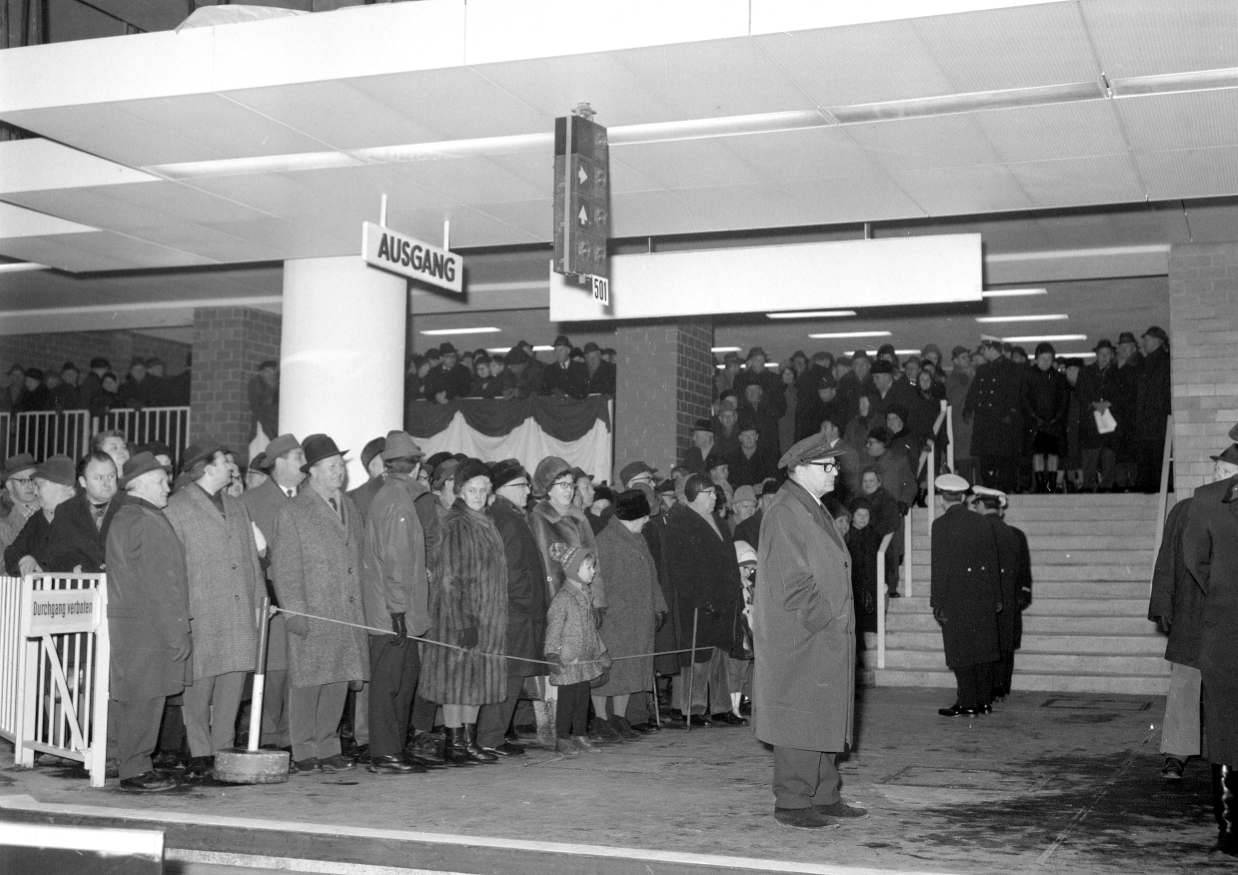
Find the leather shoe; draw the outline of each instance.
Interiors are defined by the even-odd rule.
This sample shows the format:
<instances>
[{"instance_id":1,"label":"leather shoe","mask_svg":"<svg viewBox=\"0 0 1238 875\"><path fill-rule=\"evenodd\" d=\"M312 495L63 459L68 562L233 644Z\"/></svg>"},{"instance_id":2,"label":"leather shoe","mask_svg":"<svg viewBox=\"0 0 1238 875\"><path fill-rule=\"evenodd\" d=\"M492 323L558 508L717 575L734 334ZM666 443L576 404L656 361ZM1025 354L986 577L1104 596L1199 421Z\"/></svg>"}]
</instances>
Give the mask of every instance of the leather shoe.
<instances>
[{"instance_id":1,"label":"leather shoe","mask_svg":"<svg viewBox=\"0 0 1238 875\"><path fill-rule=\"evenodd\" d=\"M153 767L158 770L163 771L180 771L185 769L186 765L183 759L178 753L170 752L161 752L153 758Z\"/></svg>"},{"instance_id":2,"label":"leather shoe","mask_svg":"<svg viewBox=\"0 0 1238 875\"><path fill-rule=\"evenodd\" d=\"M869 814L868 810L857 806L852 806L841 800L831 805L814 805L813 810L820 814L841 820L856 820L868 818Z\"/></svg>"},{"instance_id":3,"label":"leather shoe","mask_svg":"<svg viewBox=\"0 0 1238 875\"><path fill-rule=\"evenodd\" d=\"M204 756L200 757L192 757L185 766L185 777L190 778L202 778L208 776L213 768L214 760L214 756Z\"/></svg>"},{"instance_id":4,"label":"leather shoe","mask_svg":"<svg viewBox=\"0 0 1238 875\"><path fill-rule=\"evenodd\" d=\"M371 762L371 758L370 749L368 744L356 746L351 756L358 764L366 765Z\"/></svg>"},{"instance_id":5,"label":"leather shoe","mask_svg":"<svg viewBox=\"0 0 1238 875\"><path fill-rule=\"evenodd\" d=\"M401 755L385 755L381 756L371 756L367 771L376 774L406 774L423 773L427 770L424 767L411 762Z\"/></svg>"},{"instance_id":6,"label":"leather shoe","mask_svg":"<svg viewBox=\"0 0 1238 875\"><path fill-rule=\"evenodd\" d=\"M416 731L412 739L406 746L405 751L413 761L430 768L446 767L447 763L440 742L442 740L429 731Z\"/></svg>"},{"instance_id":7,"label":"leather shoe","mask_svg":"<svg viewBox=\"0 0 1238 875\"><path fill-rule=\"evenodd\" d=\"M120 780L120 790L128 792L142 792L146 793L167 791L175 788L179 785L176 779L153 769L145 773L129 778Z\"/></svg>"},{"instance_id":8,"label":"leather shoe","mask_svg":"<svg viewBox=\"0 0 1238 875\"><path fill-rule=\"evenodd\" d=\"M618 744L625 740L624 736L620 734L616 728L609 719L605 719L600 717L596 717L593 722L593 732L590 737L595 734L606 744Z\"/></svg>"},{"instance_id":9,"label":"leather shoe","mask_svg":"<svg viewBox=\"0 0 1238 875\"><path fill-rule=\"evenodd\" d=\"M774 815L776 822L783 826L805 829L833 829L839 826L837 821L823 814L818 813L813 807L788 809L784 808L775 808Z\"/></svg>"},{"instance_id":10,"label":"leather shoe","mask_svg":"<svg viewBox=\"0 0 1238 875\"><path fill-rule=\"evenodd\" d=\"M976 710L981 715L987 715L992 713L992 704L985 704Z\"/></svg>"},{"instance_id":11,"label":"leather shoe","mask_svg":"<svg viewBox=\"0 0 1238 875\"><path fill-rule=\"evenodd\" d=\"M503 758L518 757L526 755L526 747L509 741L505 741L496 747L483 747L482 749L487 752Z\"/></svg>"},{"instance_id":12,"label":"leather shoe","mask_svg":"<svg viewBox=\"0 0 1238 875\"><path fill-rule=\"evenodd\" d=\"M610 719L611 724L619 735L626 741L635 740L641 738L641 733L637 732L624 717L619 716L615 716Z\"/></svg>"},{"instance_id":13,"label":"leather shoe","mask_svg":"<svg viewBox=\"0 0 1238 875\"><path fill-rule=\"evenodd\" d=\"M713 723L736 727L749 725L749 720L729 712L720 713L712 715L710 719Z\"/></svg>"},{"instance_id":14,"label":"leather shoe","mask_svg":"<svg viewBox=\"0 0 1238 875\"><path fill-rule=\"evenodd\" d=\"M352 758L342 754L339 754L319 760L320 765L323 771L334 772L348 770L356 767L356 761Z\"/></svg>"},{"instance_id":15,"label":"leather shoe","mask_svg":"<svg viewBox=\"0 0 1238 875\"><path fill-rule=\"evenodd\" d=\"M708 727L712 725L711 721L704 716L705 715L692 714L690 720L692 727Z\"/></svg>"},{"instance_id":16,"label":"leather shoe","mask_svg":"<svg viewBox=\"0 0 1238 875\"><path fill-rule=\"evenodd\" d=\"M938 709L938 714L945 717L966 716L977 716L978 712L973 709L964 709L957 702L949 708Z\"/></svg>"},{"instance_id":17,"label":"leather shoe","mask_svg":"<svg viewBox=\"0 0 1238 875\"><path fill-rule=\"evenodd\" d=\"M650 721L648 722L631 726L632 730L640 734L645 735L655 734L663 730L656 722Z\"/></svg>"},{"instance_id":18,"label":"leather shoe","mask_svg":"<svg viewBox=\"0 0 1238 875\"><path fill-rule=\"evenodd\" d=\"M1185 763L1183 760L1172 757L1167 757L1161 771L1161 775L1165 780L1178 781L1182 780L1184 771Z\"/></svg>"},{"instance_id":19,"label":"leather shoe","mask_svg":"<svg viewBox=\"0 0 1238 875\"><path fill-rule=\"evenodd\" d=\"M290 770L290 774L305 774L318 772L322 772L323 768L321 763L317 758L312 757L293 762Z\"/></svg>"}]
</instances>

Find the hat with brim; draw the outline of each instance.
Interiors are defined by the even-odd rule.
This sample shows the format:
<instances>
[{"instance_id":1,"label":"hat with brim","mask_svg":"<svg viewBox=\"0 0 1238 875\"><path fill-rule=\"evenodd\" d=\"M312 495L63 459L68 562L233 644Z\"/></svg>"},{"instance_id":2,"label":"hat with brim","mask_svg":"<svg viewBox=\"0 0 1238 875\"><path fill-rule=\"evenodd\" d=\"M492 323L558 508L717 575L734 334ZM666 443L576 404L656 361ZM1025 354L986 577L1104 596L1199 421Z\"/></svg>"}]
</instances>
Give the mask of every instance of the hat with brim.
<instances>
[{"instance_id":1,"label":"hat with brim","mask_svg":"<svg viewBox=\"0 0 1238 875\"><path fill-rule=\"evenodd\" d=\"M1110 350L1112 352L1116 351L1112 343L1107 339L1100 339L1092 352L1097 352L1102 348Z\"/></svg>"},{"instance_id":2,"label":"hat with brim","mask_svg":"<svg viewBox=\"0 0 1238 875\"><path fill-rule=\"evenodd\" d=\"M300 442L290 433L278 436L269 442L264 451L269 465L273 466L276 459L293 450L302 448Z\"/></svg>"},{"instance_id":3,"label":"hat with brim","mask_svg":"<svg viewBox=\"0 0 1238 875\"><path fill-rule=\"evenodd\" d=\"M216 453L227 449L221 443L208 437L186 448L181 460L180 467L182 472L188 471L198 462L204 460L210 460Z\"/></svg>"},{"instance_id":4,"label":"hat with brim","mask_svg":"<svg viewBox=\"0 0 1238 875\"><path fill-rule=\"evenodd\" d=\"M978 497L996 501L1000 507L1006 507L1008 503L1007 494L1000 490L980 485L976 485L971 487L972 494Z\"/></svg>"},{"instance_id":5,"label":"hat with brim","mask_svg":"<svg viewBox=\"0 0 1238 875\"><path fill-rule=\"evenodd\" d=\"M716 451L714 451L709 454L704 463L707 470L712 470L721 466L728 465L726 457Z\"/></svg>"},{"instance_id":6,"label":"hat with brim","mask_svg":"<svg viewBox=\"0 0 1238 875\"><path fill-rule=\"evenodd\" d=\"M1118 342L1119 344L1126 343L1136 344L1137 342L1132 332L1127 331L1120 333Z\"/></svg>"},{"instance_id":7,"label":"hat with brim","mask_svg":"<svg viewBox=\"0 0 1238 875\"><path fill-rule=\"evenodd\" d=\"M337 455L342 456L346 454L348 450L340 450L333 439L325 434L318 433L308 436L302 445L306 460L300 470L304 473L308 473L313 466L323 460Z\"/></svg>"},{"instance_id":8,"label":"hat with brim","mask_svg":"<svg viewBox=\"0 0 1238 875\"><path fill-rule=\"evenodd\" d=\"M796 466L821 460L841 456L844 452L842 445L831 448L825 438L818 434L806 438L793 445L778 461L778 467L793 471Z\"/></svg>"},{"instance_id":9,"label":"hat with brim","mask_svg":"<svg viewBox=\"0 0 1238 875\"><path fill-rule=\"evenodd\" d=\"M402 458L422 458L425 454L409 434L403 431L391 431L386 435L384 448L380 454L383 461Z\"/></svg>"},{"instance_id":10,"label":"hat with brim","mask_svg":"<svg viewBox=\"0 0 1238 875\"><path fill-rule=\"evenodd\" d=\"M566 347L570 350L572 346L570 339L563 335L559 335L553 340L552 346L556 348L561 347Z\"/></svg>"},{"instance_id":11,"label":"hat with brim","mask_svg":"<svg viewBox=\"0 0 1238 875\"><path fill-rule=\"evenodd\" d=\"M634 461L624 466L619 473L619 484L626 485L635 477L647 473L651 475L657 474L657 469L652 467L643 461Z\"/></svg>"},{"instance_id":12,"label":"hat with brim","mask_svg":"<svg viewBox=\"0 0 1238 875\"><path fill-rule=\"evenodd\" d=\"M123 475L120 479L119 483L122 489L139 477L156 470L168 470L148 451L143 451L129 458L124 464Z\"/></svg>"},{"instance_id":13,"label":"hat with brim","mask_svg":"<svg viewBox=\"0 0 1238 875\"><path fill-rule=\"evenodd\" d=\"M894 365L887 360L883 359L879 359L872 365L871 372L874 375L885 374L894 375Z\"/></svg>"},{"instance_id":14,"label":"hat with brim","mask_svg":"<svg viewBox=\"0 0 1238 875\"><path fill-rule=\"evenodd\" d=\"M444 484L453 479L460 462L453 458L448 458L437 465L434 469L432 484L432 488L436 491L440 490Z\"/></svg>"},{"instance_id":15,"label":"hat with brim","mask_svg":"<svg viewBox=\"0 0 1238 875\"><path fill-rule=\"evenodd\" d=\"M952 360L957 358L961 355L970 355L970 350L964 346L958 345L953 348L951 356Z\"/></svg>"},{"instance_id":16,"label":"hat with brim","mask_svg":"<svg viewBox=\"0 0 1238 875\"><path fill-rule=\"evenodd\" d=\"M583 349L584 354L588 354L594 352L600 353L601 351L597 344L591 341L586 343Z\"/></svg>"},{"instance_id":17,"label":"hat with brim","mask_svg":"<svg viewBox=\"0 0 1238 875\"><path fill-rule=\"evenodd\" d=\"M744 485L735 489L732 499L733 506L743 502L751 502L755 504L757 500L756 493L751 485Z\"/></svg>"},{"instance_id":18,"label":"hat with brim","mask_svg":"<svg viewBox=\"0 0 1238 875\"><path fill-rule=\"evenodd\" d=\"M66 455L53 455L45 460L33 473L33 478L49 481L64 486L72 487L75 482L75 466L73 460Z\"/></svg>"},{"instance_id":19,"label":"hat with brim","mask_svg":"<svg viewBox=\"0 0 1238 875\"><path fill-rule=\"evenodd\" d=\"M961 495L969 491L970 485L966 479L960 476L953 474L942 474L935 479L934 485L937 492L954 495Z\"/></svg>"},{"instance_id":20,"label":"hat with brim","mask_svg":"<svg viewBox=\"0 0 1238 875\"><path fill-rule=\"evenodd\" d=\"M1168 335L1163 328L1156 326L1151 326L1144 332L1143 337L1154 337L1158 339L1163 343L1168 343Z\"/></svg>"},{"instance_id":21,"label":"hat with brim","mask_svg":"<svg viewBox=\"0 0 1238 875\"><path fill-rule=\"evenodd\" d=\"M5 461L4 476L6 480L14 477L25 472L32 471L38 467L34 457L28 453L21 453L13 456Z\"/></svg>"},{"instance_id":22,"label":"hat with brim","mask_svg":"<svg viewBox=\"0 0 1238 875\"><path fill-rule=\"evenodd\" d=\"M692 429L693 432L703 431L704 432L712 432L712 424L708 418L700 418L694 421Z\"/></svg>"},{"instance_id":23,"label":"hat with brim","mask_svg":"<svg viewBox=\"0 0 1238 875\"><path fill-rule=\"evenodd\" d=\"M749 351L746 358L749 360L758 355L764 358L769 358L761 346L754 346Z\"/></svg>"},{"instance_id":24,"label":"hat with brim","mask_svg":"<svg viewBox=\"0 0 1238 875\"><path fill-rule=\"evenodd\" d=\"M1213 461L1218 461L1238 465L1238 443L1231 445L1218 455L1214 455L1210 457Z\"/></svg>"}]
</instances>

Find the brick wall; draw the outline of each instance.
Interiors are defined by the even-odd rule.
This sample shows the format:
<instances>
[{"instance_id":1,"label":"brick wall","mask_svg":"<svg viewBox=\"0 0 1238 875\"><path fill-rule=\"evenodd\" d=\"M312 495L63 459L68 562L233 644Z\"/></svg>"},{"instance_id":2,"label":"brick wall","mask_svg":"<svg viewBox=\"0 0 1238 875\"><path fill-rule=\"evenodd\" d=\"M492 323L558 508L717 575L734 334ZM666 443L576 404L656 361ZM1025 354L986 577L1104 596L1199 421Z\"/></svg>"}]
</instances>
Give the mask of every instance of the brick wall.
<instances>
[{"instance_id":1,"label":"brick wall","mask_svg":"<svg viewBox=\"0 0 1238 875\"><path fill-rule=\"evenodd\" d=\"M262 360L280 360L281 316L265 311L241 307L197 308L194 312L193 375L191 390L191 440L207 434L234 448L243 459L246 455L252 421L247 400L247 387Z\"/></svg>"},{"instance_id":2,"label":"brick wall","mask_svg":"<svg viewBox=\"0 0 1238 875\"><path fill-rule=\"evenodd\" d=\"M1238 243L1174 245L1169 265L1171 355L1173 388L1175 487L1178 499L1188 497L1196 487L1210 480L1213 464L1209 457L1231 443L1226 433L1238 420L1238 378L1232 356L1238 340Z\"/></svg>"},{"instance_id":3,"label":"brick wall","mask_svg":"<svg viewBox=\"0 0 1238 875\"><path fill-rule=\"evenodd\" d=\"M191 345L126 330L51 333L24 335L0 336L0 367L6 372L14 363L58 372L66 361L73 361L84 375L92 358L102 356L109 360L119 379L123 380L131 358L135 356L146 358L158 356L166 362L165 372L168 376L184 372Z\"/></svg>"},{"instance_id":4,"label":"brick wall","mask_svg":"<svg viewBox=\"0 0 1238 875\"><path fill-rule=\"evenodd\" d=\"M616 332L614 343L618 356L618 381L615 406L615 473L629 462L643 459L666 475L690 443L690 427L695 418L709 415L711 397L713 326L711 321L682 322L660 322L621 327Z\"/></svg>"}]
</instances>

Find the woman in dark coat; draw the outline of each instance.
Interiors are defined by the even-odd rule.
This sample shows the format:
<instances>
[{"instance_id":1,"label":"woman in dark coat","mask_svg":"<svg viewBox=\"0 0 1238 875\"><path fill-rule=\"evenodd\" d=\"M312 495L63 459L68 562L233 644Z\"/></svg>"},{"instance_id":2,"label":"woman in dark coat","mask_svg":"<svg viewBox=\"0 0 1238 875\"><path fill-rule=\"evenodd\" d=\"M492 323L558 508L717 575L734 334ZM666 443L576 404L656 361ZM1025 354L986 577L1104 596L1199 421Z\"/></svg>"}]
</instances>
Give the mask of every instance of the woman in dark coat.
<instances>
[{"instance_id":1,"label":"woman in dark coat","mask_svg":"<svg viewBox=\"0 0 1238 875\"><path fill-rule=\"evenodd\" d=\"M1035 492L1055 492L1058 458L1064 448L1070 389L1064 377L1055 368L1055 351L1051 344L1042 341L1036 348L1036 364L1025 375L1022 410L1030 438L1030 448L1035 476Z\"/></svg>"},{"instance_id":2,"label":"woman in dark coat","mask_svg":"<svg viewBox=\"0 0 1238 875\"><path fill-rule=\"evenodd\" d=\"M453 763L496 762L498 757L481 749L475 738L479 706L503 702L507 694L507 660L500 655L506 653L507 597L507 562L502 537L485 511L491 488L490 471L480 460L468 459L455 472L455 487L459 496L445 517L440 534L437 575L430 588L431 627L426 637L454 647L428 646L420 674L424 697L443 706L447 738L446 758Z\"/></svg>"},{"instance_id":3,"label":"woman in dark coat","mask_svg":"<svg viewBox=\"0 0 1238 875\"><path fill-rule=\"evenodd\" d=\"M653 558L641 533L650 520L650 507L644 492L631 490L618 495L616 513L598 536L599 563L611 568L608 609L600 632L607 651L616 661L610 669L608 683L591 691L598 724L607 724L623 737L631 739L638 736L625 718L630 695L653 690L653 657L620 659L654 652L656 629L666 613L666 607ZM607 720L607 699L613 697L613 719ZM599 726L604 735L608 726Z\"/></svg>"}]
</instances>

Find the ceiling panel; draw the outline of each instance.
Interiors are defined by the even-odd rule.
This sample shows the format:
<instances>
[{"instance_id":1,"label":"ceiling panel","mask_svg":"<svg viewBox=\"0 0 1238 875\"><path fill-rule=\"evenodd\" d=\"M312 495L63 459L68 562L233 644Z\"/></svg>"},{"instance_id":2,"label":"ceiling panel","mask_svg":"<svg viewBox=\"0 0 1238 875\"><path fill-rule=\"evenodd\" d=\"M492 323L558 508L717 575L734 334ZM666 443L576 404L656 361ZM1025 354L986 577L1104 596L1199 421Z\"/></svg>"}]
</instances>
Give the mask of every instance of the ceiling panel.
<instances>
[{"instance_id":1,"label":"ceiling panel","mask_svg":"<svg viewBox=\"0 0 1238 875\"><path fill-rule=\"evenodd\" d=\"M1008 170L1000 165L942 168L892 173L897 182L928 215L945 215L969 212L978 213L1029 209L1032 204Z\"/></svg>"},{"instance_id":2,"label":"ceiling panel","mask_svg":"<svg viewBox=\"0 0 1238 875\"><path fill-rule=\"evenodd\" d=\"M1238 5L1229 0L1191 0L1187 2L1132 2L1128 0L1089 0L1079 5L1104 71L1110 79L1234 67L1238 66L1238 40L1231 38L1238 29Z\"/></svg>"},{"instance_id":3,"label":"ceiling panel","mask_svg":"<svg viewBox=\"0 0 1238 875\"><path fill-rule=\"evenodd\" d=\"M90 189L31 191L4 195L4 201L96 228L107 228L120 231L126 231L152 224L158 220L158 215L147 208L125 202L112 197L115 185Z\"/></svg>"},{"instance_id":4,"label":"ceiling panel","mask_svg":"<svg viewBox=\"0 0 1238 875\"><path fill-rule=\"evenodd\" d=\"M636 75L646 87L672 107L676 118L693 119L753 114L778 111L811 109L815 106L795 85L750 39L735 39L633 50L617 53L614 59Z\"/></svg>"},{"instance_id":5,"label":"ceiling panel","mask_svg":"<svg viewBox=\"0 0 1238 875\"><path fill-rule=\"evenodd\" d=\"M792 200L785 208L788 226L876 221L925 215L923 210L894 179L878 171L870 173L858 173L841 177L795 181L785 187Z\"/></svg>"},{"instance_id":6,"label":"ceiling panel","mask_svg":"<svg viewBox=\"0 0 1238 875\"><path fill-rule=\"evenodd\" d=\"M729 138L626 145L621 148L623 160L644 176L666 189L681 189L716 186L721 183L733 185L746 185L761 182L761 175L739 158L728 147Z\"/></svg>"},{"instance_id":7,"label":"ceiling panel","mask_svg":"<svg viewBox=\"0 0 1238 875\"><path fill-rule=\"evenodd\" d=\"M165 267L204 266L216 264L215 260L132 237L104 231L94 234L64 235L69 238L76 236L80 239L70 242L81 249L111 258L117 258L128 265L141 269Z\"/></svg>"},{"instance_id":8,"label":"ceiling panel","mask_svg":"<svg viewBox=\"0 0 1238 875\"><path fill-rule=\"evenodd\" d=\"M1201 149L1137 154L1136 158L1141 172L1147 183L1150 197L1156 199L1202 198L1238 195L1238 147L1222 147L1214 149Z\"/></svg>"},{"instance_id":9,"label":"ceiling panel","mask_svg":"<svg viewBox=\"0 0 1238 875\"><path fill-rule=\"evenodd\" d=\"M528 238L540 242L551 241L553 232L553 200L549 197L535 200L487 204L474 207L477 211L522 231ZM453 227L453 247L454 243L454 224Z\"/></svg>"},{"instance_id":10,"label":"ceiling panel","mask_svg":"<svg viewBox=\"0 0 1238 875\"><path fill-rule=\"evenodd\" d=\"M612 57L599 54L503 63L474 68L479 75L541 114L540 127L531 127L521 132L552 131L549 120L570 113L580 102L589 102L597 114L596 122L608 126L670 121L675 117L670 107L658 94Z\"/></svg>"},{"instance_id":11,"label":"ceiling panel","mask_svg":"<svg viewBox=\"0 0 1238 875\"><path fill-rule=\"evenodd\" d=\"M260 212L290 219L303 215L305 210L315 208L314 191L292 177L275 174L254 174L189 180L180 184L254 208Z\"/></svg>"},{"instance_id":12,"label":"ceiling panel","mask_svg":"<svg viewBox=\"0 0 1238 875\"><path fill-rule=\"evenodd\" d=\"M553 172L548 170L544 184L535 185L489 159L476 157L418 162L410 162L386 165L384 169L393 175L413 182L429 191L443 193L445 202L449 198L458 202L483 204L493 201L513 201L533 199L546 194L551 188Z\"/></svg>"},{"instance_id":13,"label":"ceiling panel","mask_svg":"<svg viewBox=\"0 0 1238 875\"><path fill-rule=\"evenodd\" d=\"M539 112L537 106L524 102L476 70L458 67L351 79L347 83L405 118L425 126L434 132L433 140L454 140L552 131L552 117L567 114L579 101L557 106L554 113ZM515 70L533 62L515 62L498 66ZM530 87L535 94L546 88ZM522 78L529 79L531 75L525 71ZM495 68L485 67L487 75Z\"/></svg>"},{"instance_id":14,"label":"ceiling panel","mask_svg":"<svg viewBox=\"0 0 1238 875\"><path fill-rule=\"evenodd\" d=\"M402 222L409 221L411 227L425 227L425 239L432 241L441 238L444 220L450 221L452 249L460 248L545 242L545 237L537 237L478 210L462 205L453 205L440 210L436 208L389 213L393 220Z\"/></svg>"},{"instance_id":15,"label":"ceiling panel","mask_svg":"<svg viewBox=\"0 0 1238 875\"><path fill-rule=\"evenodd\" d=\"M105 254L80 248L81 235L57 235L53 237L32 237L0 239L0 254L14 259L47 265L60 270L75 272L123 270L131 266L118 258L112 258ZM99 234L105 232L89 232Z\"/></svg>"},{"instance_id":16,"label":"ceiling panel","mask_svg":"<svg viewBox=\"0 0 1238 875\"><path fill-rule=\"evenodd\" d=\"M658 190L660 186L652 180L638 171L628 162L623 159L623 152L625 148L611 147L610 154L610 189L612 197L616 195L630 192Z\"/></svg>"},{"instance_id":17,"label":"ceiling panel","mask_svg":"<svg viewBox=\"0 0 1238 875\"><path fill-rule=\"evenodd\" d=\"M347 81L327 81L229 92L225 96L341 150L409 144L436 140L440 137L433 127L404 115Z\"/></svg>"},{"instance_id":18,"label":"ceiling panel","mask_svg":"<svg viewBox=\"0 0 1238 875\"><path fill-rule=\"evenodd\" d=\"M130 167L137 167L175 162L216 160L225 157L220 151L200 143L180 132L153 125L118 110L116 104L97 104L18 112L6 114L6 121L46 137Z\"/></svg>"},{"instance_id":19,"label":"ceiling panel","mask_svg":"<svg viewBox=\"0 0 1238 875\"><path fill-rule=\"evenodd\" d=\"M838 127L821 127L774 133L729 137L725 141L729 150L766 179L776 180L827 178L874 172L878 168L845 129Z\"/></svg>"},{"instance_id":20,"label":"ceiling panel","mask_svg":"<svg viewBox=\"0 0 1238 875\"><path fill-rule=\"evenodd\" d=\"M1100 67L1094 56L1076 3L1052 3L963 14L927 16L910 22L931 50L934 58L956 90L963 93L1010 89L1100 80Z\"/></svg>"},{"instance_id":21,"label":"ceiling panel","mask_svg":"<svg viewBox=\"0 0 1238 875\"><path fill-rule=\"evenodd\" d=\"M1006 165L1036 208L1046 208L1143 201L1145 197L1145 190L1126 154L1112 156L1076 158L1018 163Z\"/></svg>"},{"instance_id":22,"label":"ceiling panel","mask_svg":"<svg viewBox=\"0 0 1238 875\"><path fill-rule=\"evenodd\" d=\"M1109 209L1099 216L1108 228L1111 236L1111 245L1140 245L1189 242L1189 231L1182 202L1149 203L1126 209L1117 208Z\"/></svg>"},{"instance_id":23,"label":"ceiling panel","mask_svg":"<svg viewBox=\"0 0 1238 875\"><path fill-rule=\"evenodd\" d=\"M774 183L765 183L757 185L715 187L686 189L681 194L698 228L716 230L764 227L781 227L789 224L786 208L792 197L785 189Z\"/></svg>"},{"instance_id":24,"label":"ceiling panel","mask_svg":"<svg viewBox=\"0 0 1238 875\"><path fill-rule=\"evenodd\" d=\"M1113 108L1112 101L1098 100L973 113L972 117L1000 159L1007 163L1074 157L1126 154L1127 146Z\"/></svg>"},{"instance_id":25,"label":"ceiling panel","mask_svg":"<svg viewBox=\"0 0 1238 875\"><path fill-rule=\"evenodd\" d=\"M848 125L845 130L876 164L891 172L998 163L998 159L971 115L959 114L946 116L907 119L867 124Z\"/></svg>"},{"instance_id":26,"label":"ceiling panel","mask_svg":"<svg viewBox=\"0 0 1238 875\"><path fill-rule=\"evenodd\" d=\"M225 234L213 228L202 225L201 224L164 224L137 229L132 233L143 240L195 254L215 262L260 262L282 259L282 253L278 250L265 246L258 242Z\"/></svg>"},{"instance_id":27,"label":"ceiling panel","mask_svg":"<svg viewBox=\"0 0 1238 875\"><path fill-rule=\"evenodd\" d=\"M612 237L633 237L692 233L698 230L693 222L691 214L683 200L677 193L661 190L634 192L612 201Z\"/></svg>"},{"instance_id":28,"label":"ceiling panel","mask_svg":"<svg viewBox=\"0 0 1238 875\"><path fill-rule=\"evenodd\" d=\"M844 27L753 37L766 54L817 106L833 106L886 101L946 94L952 90L949 81L911 24L905 20L870 26Z\"/></svg>"},{"instance_id":29,"label":"ceiling panel","mask_svg":"<svg viewBox=\"0 0 1238 875\"><path fill-rule=\"evenodd\" d=\"M1152 152L1179 149L1238 145L1238 88L1200 92L1159 95L1113 100L1114 107L1130 133L1132 149L1136 152Z\"/></svg>"},{"instance_id":30,"label":"ceiling panel","mask_svg":"<svg viewBox=\"0 0 1238 875\"><path fill-rule=\"evenodd\" d=\"M157 183L111 186L104 190L112 198L148 210L153 214L166 216L191 222L213 222L238 221L267 214L260 210L177 183L161 181Z\"/></svg>"}]
</instances>

